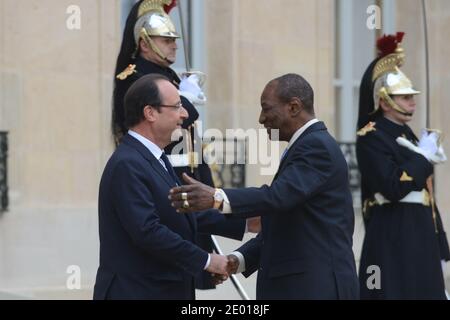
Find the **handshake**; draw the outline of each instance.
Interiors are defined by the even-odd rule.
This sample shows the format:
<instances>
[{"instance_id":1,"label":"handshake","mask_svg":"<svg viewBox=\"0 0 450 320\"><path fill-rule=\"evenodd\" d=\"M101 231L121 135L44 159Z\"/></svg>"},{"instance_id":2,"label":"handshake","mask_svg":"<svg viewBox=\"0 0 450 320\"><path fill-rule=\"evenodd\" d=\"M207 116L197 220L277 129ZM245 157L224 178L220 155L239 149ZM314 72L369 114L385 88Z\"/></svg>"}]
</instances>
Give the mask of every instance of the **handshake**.
<instances>
[{"instance_id":1,"label":"handshake","mask_svg":"<svg viewBox=\"0 0 450 320\"><path fill-rule=\"evenodd\" d=\"M424 156L430 163L435 164L439 164L445 162L447 158L444 152L443 148L439 142L439 136L438 132L429 132L425 129L423 129L422 134L417 146L405 138L399 137L396 139L397 143L409 149L414 152L418 153Z\"/></svg>"},{"instance_id":2,"label":"handshake","mask_svg":"<svg viewBox=\"0 0 450 320\"><path fill-rule=\"evenodd\" d=\"M236 274L239 266L239 259L235 255L231 254L225 256L212 253L210 255L211 259L210 264L206 270L212 274L214 285L220 284L224 281L226 281L231 274Z\"/></svg>"}]
</instances>

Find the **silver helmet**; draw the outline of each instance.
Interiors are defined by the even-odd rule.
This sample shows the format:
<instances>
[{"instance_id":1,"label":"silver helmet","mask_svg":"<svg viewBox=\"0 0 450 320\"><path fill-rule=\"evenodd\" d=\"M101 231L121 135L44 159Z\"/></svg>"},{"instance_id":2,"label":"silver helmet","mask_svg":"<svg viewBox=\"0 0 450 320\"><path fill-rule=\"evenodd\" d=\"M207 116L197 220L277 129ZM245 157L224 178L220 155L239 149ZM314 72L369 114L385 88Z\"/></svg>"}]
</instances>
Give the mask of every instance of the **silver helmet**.
<instances>
[{"instance_id":1,"label":"silver helmet","mask_svg":"<svg viewBox=\"0 0 450 320\"><path fill-rule=\"evenodd\" d=\"M144 0L139 7L137 21L134 27L134 39L138 48L140 39L143 39L161 58L166 59L154 42L151 38L155 36L171 38L180 38L170 17L168 14L170 11L176 4L176 0Z\"/></svg>"},{"instance_id":2,"label":"silver helmet","mask_svg":"<svg viewBox=\"0 0 450 320\"><path fill-rule=\"evenodd\" d=\"M399 68L403 65L405 58L404 51L400 43L401 39L397 44L394 52L383 57L375 65L372 76L372 80L374 84L373 96L374 100L375 112L378 108L380 98L387 102L392 108L401 113L407 113L404 109L397 105L390 96L397 95L416 95L421 92L414 88L411 81Z\"/></svg>"}]
</instances>

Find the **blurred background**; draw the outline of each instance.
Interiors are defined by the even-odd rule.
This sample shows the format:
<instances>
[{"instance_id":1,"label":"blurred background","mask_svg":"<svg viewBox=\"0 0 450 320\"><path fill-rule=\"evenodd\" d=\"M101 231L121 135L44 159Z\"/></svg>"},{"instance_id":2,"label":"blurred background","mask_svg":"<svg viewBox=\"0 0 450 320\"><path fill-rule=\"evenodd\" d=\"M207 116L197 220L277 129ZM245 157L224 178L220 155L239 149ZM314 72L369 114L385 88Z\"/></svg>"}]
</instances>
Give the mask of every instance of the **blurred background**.
<instances>
[{"instance_id":1,"label":"blurred background","mask_svg":"<svg viewBox=\"0 0 450 320\"><path fill-rule=\"evenodd\" d=\"M110 127L114 70L126 18L135 0L0 0L0 299L91 299L99 253L97 213L98 184L105 164L114 149ZM384 33L407 32L403 43L406 53L406 63L402 69L423 93L418 99L418 111L412 124L416 134L425 124L426 84L427 78L422 1L418 0L178 0L182 4L186 31L186 45L192 67L207 74L205 90L209 103L200 110L204 128L230 129L235 128L258 128L259 102L262 89L269 80L288 72L300 73L313 85L316 97L316 116L325 122L330 131L341 144L350 166L356 216L354 250L358 265L364 229L360 214L357 173L353 145L356 135L359 83L365 69L375 56L375 39ZM429 51L430 111L431 128L441 129L448 137L450 116L447 110L450 103L450 44L447 32L450 28L450 0L426 0ZM446 229L450 231L450 167L448 162L436 168L437 199ZM239 177L246 186L255 186L272 181L270 176L260 176L259 165L247 165ZM240 299L228 281L217 290L198 292L198 299ZM255 298L255 276L246 279L238 275L250 297ZM179 55L175 68L179 72L185 71L184 43L179 39ZM218 238L226 253L238 247L239 242ZM170 15L179 25L179 9L174 9ZM369 27L375 16L379 29ZM447 154L450 150L449 141L443 140ZM73 19L79 13L79 25ZM447 271L447 289L450 281Z\"/></svg>"}]
</instances>

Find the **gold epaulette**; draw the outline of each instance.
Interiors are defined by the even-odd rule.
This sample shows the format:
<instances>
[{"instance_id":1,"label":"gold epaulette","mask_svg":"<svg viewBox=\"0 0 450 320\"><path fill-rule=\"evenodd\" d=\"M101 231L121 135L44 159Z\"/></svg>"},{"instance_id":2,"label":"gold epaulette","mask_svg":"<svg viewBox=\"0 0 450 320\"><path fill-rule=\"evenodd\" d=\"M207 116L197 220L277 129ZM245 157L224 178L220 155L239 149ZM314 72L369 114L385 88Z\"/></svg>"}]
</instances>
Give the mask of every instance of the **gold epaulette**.
<instances>
[{"instance_id":1,"label":"gold epaulette","mask_svg":"<svg viewBox=\"0 0 450 320\"><path fill-rule=\"evenodd\" d=\"M401 174L400 181L403 182L409 182L413 181L413 178L408 175L406 171L403 171L402 176Z\"/></svg>"},{"instance_id":2,"label":"gold epaulette","mask_svg":"<svg viewBox=\"0 0 450 320\"><path fill-rule=\"evenodd\" d=\"M357 135L360 136L364 136L368 133L376 130L375 125L377 124L374 122L369 122L369 123L358 131L357 130Z\"/></svg>"},{"instance_id":3,"label":"gold epaulette","mask_svg":"<svg viewBox=\"0 0 450 320\"><path fill-rule=\"evenodd\" d=\"M138 72L136 70L136 65L134 64L130 64L126 69L116 76L116 78L120 80L124 80L128 78L131 75Z\"/></svg>"}]
</instances>

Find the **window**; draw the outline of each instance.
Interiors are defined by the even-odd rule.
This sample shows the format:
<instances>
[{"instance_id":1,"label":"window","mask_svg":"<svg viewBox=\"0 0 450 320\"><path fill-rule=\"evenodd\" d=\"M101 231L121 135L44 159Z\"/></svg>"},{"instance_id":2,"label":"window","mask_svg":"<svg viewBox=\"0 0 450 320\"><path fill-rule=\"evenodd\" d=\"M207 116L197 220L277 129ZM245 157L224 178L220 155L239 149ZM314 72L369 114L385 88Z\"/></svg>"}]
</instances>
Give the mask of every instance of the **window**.
<instances>
[{"instance_id":1,"label":"window","mask_svg":"<svg viewBox=\"0 0 450 320\"><path fill-rule=\"evenodd\" d=\"M348 142L354 142L356 134L356 126L358 113L359 87L362 76L366 68L375 57L376 53L375 44L376 38L383 33L395 33L395 2L392 0L376 1L372 0L337 0L335 11L335 70L334 74L335 102L337 109L337 120L336 118L337 137L339 141ZM367 26L367 19L371 16L367 12L368 7L372 5L378 5L381 9L382 30L370 30Z\"/></svg>"},{"instance_id":2,"label":"window","mask_svg":"<svg viewBox=\"0 0 450 320\"><path fill-rule=\"evenodd\" d=\"M393 0L376 1L372 0L337 0L335 10L335 61L334 82L336 113L336 131L336 135L349 166L350 183L355 207L360 207L360 179L357 167L355 145L357 117L358 119L359 88L362 75L376 54L375 42L377 37L383 33L395 33L395 4ZM382 30L370 30L367 26L367 20L371 14L366 11L370 5L378 5L381 9Z\"/></svg>"}]
</instances>

